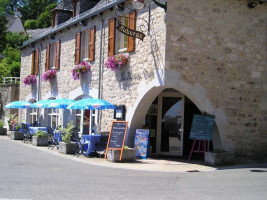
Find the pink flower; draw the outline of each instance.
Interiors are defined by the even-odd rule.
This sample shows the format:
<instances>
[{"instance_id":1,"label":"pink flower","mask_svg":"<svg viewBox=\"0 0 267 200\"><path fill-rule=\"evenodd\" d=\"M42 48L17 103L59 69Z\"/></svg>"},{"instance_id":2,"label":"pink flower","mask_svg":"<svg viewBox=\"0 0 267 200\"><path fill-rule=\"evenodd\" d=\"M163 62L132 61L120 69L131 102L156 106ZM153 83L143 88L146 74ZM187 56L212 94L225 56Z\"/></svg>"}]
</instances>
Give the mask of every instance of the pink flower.
<instances>
[{"instance_id":1,"label":"pink flower","mask_svg":"<svg viewBox=\"0 0 267 200\"><path fill-rule=\"evenodd\" d=\"M87 72L89 74L90 74L91 66L88 62L84 61L74 67L71 72L72 72L72 77L74 80L78 80L79 79L81 74Z\"/></svg>"},{"instance_id":2,"label":"pink flower","mask_svg":"<svg viewBox=\"0 0 267 200\"><path fill-rule=\"evenodd\" d=\"M56 70L49 70L47 71L41 76L42 80L46 82L47 81L49 80L50 81L56 77Z\"/></svg>"},{"instance_id":3,"label":"pink flower","mask_svg":"<svg viewBox=\"0 0 267 200\"><path fill-rule=\"evenodd\" d=\"M127 61L128 57L128 55L124 54L119 54L117 55L108 57L107 61L105 63L105 67L108 67L106 68L113 70L111 71L116 71L120 68L123 63L124 59L125 60Z\"/></svg>"},{"instance_id":4,"label":"pink flower","mask_svg":"<svg viewBox=\"0 0 267 200\"><path fill-rule=\"evenodd\" d=\"M25 85L31 85L36 83L36 76L34 75L29 75L23 79L25 80L23 81Z\"/></svg>"}]
</instances>

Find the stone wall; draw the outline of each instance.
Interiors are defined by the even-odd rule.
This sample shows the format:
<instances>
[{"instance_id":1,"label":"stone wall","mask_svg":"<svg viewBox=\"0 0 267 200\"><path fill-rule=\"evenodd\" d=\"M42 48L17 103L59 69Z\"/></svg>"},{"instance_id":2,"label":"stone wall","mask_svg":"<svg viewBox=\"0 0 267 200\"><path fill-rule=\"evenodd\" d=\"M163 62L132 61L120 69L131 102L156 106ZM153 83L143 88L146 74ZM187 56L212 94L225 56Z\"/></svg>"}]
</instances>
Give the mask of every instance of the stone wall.
<instances>
[{"instance_id":1,"label":"stone wall","mask_svg":"<svg viewBox=\"0 0 267 200\"><path fill-rule=\"evenodd\" d=\"M223 146L226 150L233 150L242 155L263 154L267 152L267 34L267 4L258 5L255 9L249 9L247 6L248 1L224 0L168 0L167 23L166 70L165 85L170 85L186 95L198 106L201 111L207 112L216 116L216 122L222 142Z\"/></svg>"},{"instance_id":2,"label":"stone wall","mask_svg":"<svg viewBox=\"0 0 267 200\"><path fill-rule=\"evenodd\" d=\"M18 110L16 109L8 109L4 108L5 106L6 105L14 101L18 101L19 99L19 85L17 84L2 84L1 87L1 99L3 106L3 110L2 115L0 119L4 120L5 122L5 126L8 127L7 120L9 120L5 117L10 114L18 114Z\"/></svg>"}]
</instances>

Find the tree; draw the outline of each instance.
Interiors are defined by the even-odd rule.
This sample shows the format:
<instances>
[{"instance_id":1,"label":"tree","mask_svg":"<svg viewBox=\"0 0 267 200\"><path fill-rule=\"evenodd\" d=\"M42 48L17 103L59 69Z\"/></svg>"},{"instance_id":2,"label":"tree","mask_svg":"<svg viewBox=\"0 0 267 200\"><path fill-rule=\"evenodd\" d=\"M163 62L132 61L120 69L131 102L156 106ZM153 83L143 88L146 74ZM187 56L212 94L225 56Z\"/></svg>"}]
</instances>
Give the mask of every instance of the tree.
<instances>
[{"instance_id":1,"label":"tree","mask_svg":"<svg viewBox=\"0 0 267 200\"><path fill-rule=\"evenodd\" d=\"M7 29L6 25L7 21L5 17L2 15L0 15L0 54L5 48L6 44L5 40L6 34L6 29Z\"/></svg>"}]
</instances>

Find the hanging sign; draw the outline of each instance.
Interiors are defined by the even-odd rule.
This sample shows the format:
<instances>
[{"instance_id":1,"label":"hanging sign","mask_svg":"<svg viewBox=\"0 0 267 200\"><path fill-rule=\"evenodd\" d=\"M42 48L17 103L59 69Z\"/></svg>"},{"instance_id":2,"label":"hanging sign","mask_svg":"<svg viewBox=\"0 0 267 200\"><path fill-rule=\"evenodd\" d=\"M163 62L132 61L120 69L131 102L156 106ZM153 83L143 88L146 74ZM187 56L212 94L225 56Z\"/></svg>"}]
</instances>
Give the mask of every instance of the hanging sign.
<instances>
[{"instance_id":1,"label":"hanging sign","mask_svg":"<svg viewBox=\"0 0 267 200\"><path fill-rule=\"evenodd\" d=\"M124 34L132 37L137 38L141 40L143 40L145 36L145 34L141 32L134 30L130 29L127 27L121 24L119 24L118 27L116 27L118 31L122 32Z\"/></svg>"}]
</instances>

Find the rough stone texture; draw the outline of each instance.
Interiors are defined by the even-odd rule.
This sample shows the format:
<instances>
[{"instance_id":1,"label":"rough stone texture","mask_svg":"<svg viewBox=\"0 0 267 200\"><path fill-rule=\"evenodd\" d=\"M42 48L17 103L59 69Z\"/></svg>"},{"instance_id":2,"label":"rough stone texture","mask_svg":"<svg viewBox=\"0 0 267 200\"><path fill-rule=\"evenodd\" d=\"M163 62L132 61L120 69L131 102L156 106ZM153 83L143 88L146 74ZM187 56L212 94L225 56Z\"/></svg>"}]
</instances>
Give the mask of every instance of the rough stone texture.
<instances>
[{"instance_id":1,"label":"rough stone texture","mask_svg":"<svg viewBox=\"0 0 267 200\"><path fill-rule=\"evenodd\" d=\"M134 162L136 157L136 153L135 149L124 149L123 152L122 156L122 160L120 160L120 156L121 152L120 150L108 150L107 155L107 160L111 162Z\"/></svg>"},{"instance_id":2,"label":"rough stone texture","mask_svg":"<svg viewBox=\"0 0 267 200\"><path fill-rule=\"evenodd\" d=\"M32 144L36 146L48 146L48 136L44 137L32 136Z\"/></svg>"},{"instance_id":3,"label":"rough stone texture","mask_svg":"<svg viewBox=\"0 0 267 200\"><path fill-rule=\"evenodd\" d=\"M215 166L222 165L229 165L234 163L235 154L233 153L227 152L221 153L205 152L205 162L206 164Z\"/></svg>"},{"instance_id":4,"label":"rough stone texture","mask_svg":"<svg viewBox=\"0 0 267 200\"><path fill-rule=\"evenodd\" d=\"M23 140L24 136L23 132L16 131L12 131L11 134L11 139L16 140Z\"/></svg>"},{"instance_id":5,"label":"rough stone texture","mask_svg":"<svg viewBox=\"0 0 267 200\"><path fill-rule=\"evenodd\" d=\"M18 110L16 109L8 109L4 108L5 106L6 105L14 101L18 101L19 99L19 85L17 84L2 84L1 87L1 99L3 106L3 110L2 115L0 119L4 120L5 122L5 126L8 127L7 119L6 116L10 114L13 114L17 113L18 115Z\"/></svg>"},{"instance_id":6,"label":"rough stone texture","mask_svg":"<svg viewBox=\"0 0 267 200\"><path fill-rule=\"evenodd\" d=\"M75 153L79 148L79 146L75 143L72 142L67 144L68 143L63 142L59 142L59 152L65 154L75 154Z\"/></svg>"},{"instance_id":7,"label":"rough stone texture","mask_svg":"<svg viewBox=\"0 0 267 200\"><path fill-rule=\"evenodd\" d=\"M267 92L266 81L267 83L267 52L266 45L267 4L258 5L256 9L248 9L246 1L200 0L196 1L190 0L168 0L167 23L167 32L166 61L168 68L179 72L179 81L192 86L194 88L182 92L187 96L203 111L216 115L216 122L222 142L222 148L229 150L233 150L239 154L246 155L260 154L267 151L267 122L266 118L267 108L266 104L267 100L266 96ZM175 83L174 87L181 91L184 86Z\"/></svg>"},{"instance_id":8,"label":"rough stone texture","mask_svg":"<svg viewBox=\"0 0 267 200\"><path fill-rule=\"evenodd\" d=\"M0 128L0 135L7 135L7 129L5 128Z\"/></svg>"}]
</instances>

